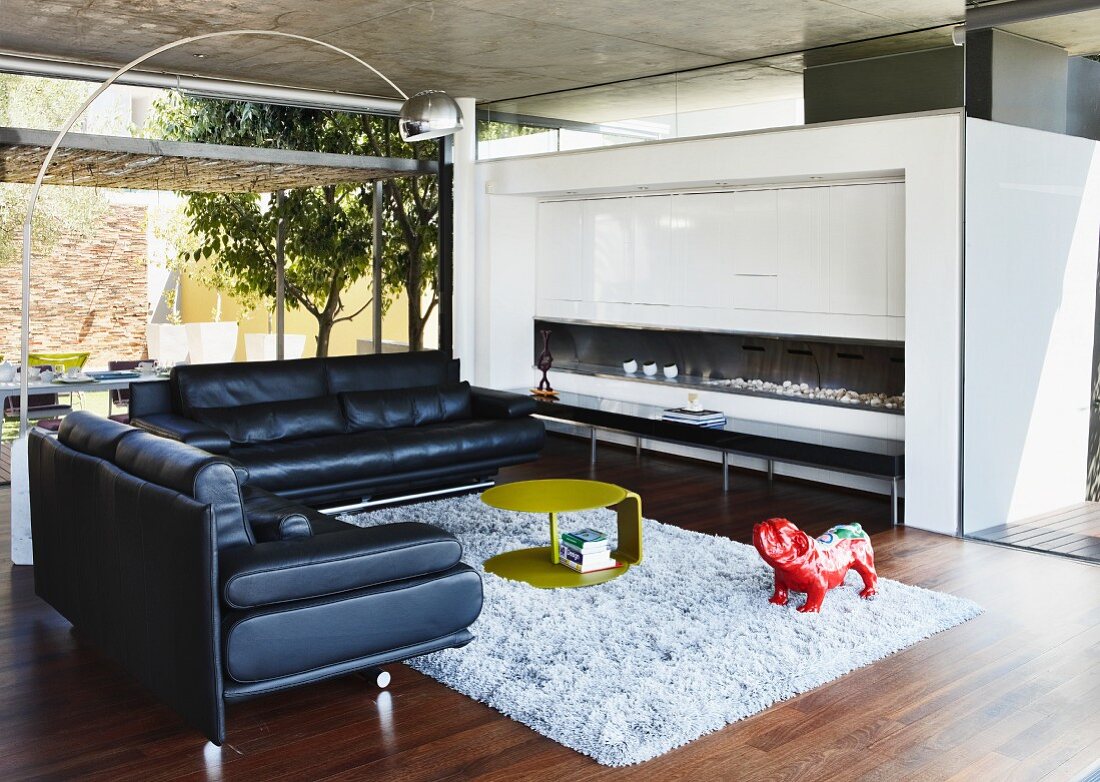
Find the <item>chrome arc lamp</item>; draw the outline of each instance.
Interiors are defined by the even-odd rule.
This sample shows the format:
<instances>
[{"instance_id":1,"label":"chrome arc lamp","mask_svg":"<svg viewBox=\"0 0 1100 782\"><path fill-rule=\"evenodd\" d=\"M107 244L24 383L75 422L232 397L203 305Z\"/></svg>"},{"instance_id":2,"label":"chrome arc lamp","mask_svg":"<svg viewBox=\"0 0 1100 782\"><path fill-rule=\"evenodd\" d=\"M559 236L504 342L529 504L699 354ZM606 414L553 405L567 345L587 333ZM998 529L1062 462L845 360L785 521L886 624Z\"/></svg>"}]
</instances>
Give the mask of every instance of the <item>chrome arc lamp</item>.
<instances>
[{"instance_id":1,"label":"chrome arc lamp","mask_svg":"<svg viewBox=\"0 0 1100 782\"><path fill-rule=\"evenodd\" d=\"M44 158L31 191L23 227L21 367L27 367L29 346L30 281L32 248L32 228L37 198L50 163L64 138L87 108L105 91L126 73L160 53L202 40L238 36L276 37L301 41L320 46L350 58L387 83L404 100L399 113L399 132L402 139L410 143L452 135L463 128L463 116L457 102L443 91L427 90L410 96L376 68L361 58L342 48L318 39L293 33L273 30L239 29L200 34L179 39L152 49L121 67L101 84L66 120ZM20 371L20 413L19 436L23 438L28 428L28 373Z\"/></svg>"}]
</instances>

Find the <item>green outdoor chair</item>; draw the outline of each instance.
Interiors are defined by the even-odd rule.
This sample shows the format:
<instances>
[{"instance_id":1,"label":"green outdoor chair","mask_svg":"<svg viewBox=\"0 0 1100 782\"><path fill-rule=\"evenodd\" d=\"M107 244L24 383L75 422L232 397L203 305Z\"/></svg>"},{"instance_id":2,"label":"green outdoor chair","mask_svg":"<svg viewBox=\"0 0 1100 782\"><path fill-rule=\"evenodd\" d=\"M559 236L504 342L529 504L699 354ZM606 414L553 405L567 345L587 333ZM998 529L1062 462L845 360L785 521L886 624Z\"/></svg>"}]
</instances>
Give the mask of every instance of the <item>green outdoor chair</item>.
<instances>
[{"instance_id":1,"label":"green outdoor chair","mask_svg":"<svg viewBox=\"0 0 1100 782\"><path fill-rule=\"evenodd\" d=\"M66 372L70 369L82 370L90 355L88 352L49 353L41 352L28 353L28 365L33 367L47 365L53 366L55 370L59 367Z\"/></svg>"}]
</instances>

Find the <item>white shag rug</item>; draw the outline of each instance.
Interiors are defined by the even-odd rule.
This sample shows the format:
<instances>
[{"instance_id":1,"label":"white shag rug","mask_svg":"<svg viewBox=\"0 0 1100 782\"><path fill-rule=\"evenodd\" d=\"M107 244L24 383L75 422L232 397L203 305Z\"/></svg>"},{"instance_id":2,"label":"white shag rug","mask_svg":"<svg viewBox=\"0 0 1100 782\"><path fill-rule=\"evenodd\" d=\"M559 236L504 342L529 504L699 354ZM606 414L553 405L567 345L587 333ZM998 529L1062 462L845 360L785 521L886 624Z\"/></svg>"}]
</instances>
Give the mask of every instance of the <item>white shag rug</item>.
<instances>
[{"instance_id":1,"label":"white shag rug","mask_svg":"<svg viewBox=\"0 0 1100 782\"><path fill-rule=\"evenodd\" d=\"M463 560L481 573L485 591L484 611L471 629L477 639L465 648L441 651L408 661L412 667L606 766L624 766L643 762L979 615L982 609L972 601L880 578L877 597L867 601L858 597L861 582L853 571L844 586L828 592L821 614L798 614L804 595L792 592L788 606L771 605L773 573L751 546L646 519L643 526L644 562L619 578L595 587L543 590L483 572L482 561L496 554L513 549L549 544L546 517L493 509L471 495L342 517L362 527L400 521L425 521L453 533L464 546ZM617 523L613 510L561 515L562 531L591 526L613 535Z\"/></svg>"}]
</instances>

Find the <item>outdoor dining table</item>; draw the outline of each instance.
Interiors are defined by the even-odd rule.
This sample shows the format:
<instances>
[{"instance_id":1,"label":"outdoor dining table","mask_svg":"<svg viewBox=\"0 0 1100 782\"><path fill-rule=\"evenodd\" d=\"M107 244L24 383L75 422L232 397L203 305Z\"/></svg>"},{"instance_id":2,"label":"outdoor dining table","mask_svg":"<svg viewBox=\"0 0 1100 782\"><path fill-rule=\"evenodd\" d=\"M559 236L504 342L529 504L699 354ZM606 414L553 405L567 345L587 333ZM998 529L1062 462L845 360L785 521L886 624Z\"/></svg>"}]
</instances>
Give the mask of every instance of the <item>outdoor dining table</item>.
<instances>
[{"instance_id":1,"label":"outdoor dining table","mask_svg":"<svg viewBox=\"0 0 1100 782\"><path fill-rule=\"evenodd\" d=\"M28 395L91 392L103 392L122 389L128 389L131 384L136 384L156 382L165 382L168 377L157 375L140 375L136 377L106 378L99 380L89 380L84 382L34 381L28 384ZM9 382L0 382L0 406L9 397L20 397L20 384L17 380Z\"/></svg>"},{"instance_id":2,"label":"outdoor dining table","mask_svg":"<svg viewBox=\"0 0 1100 782\"><path fill-rule=\"evenodd\" d=\"M31 531L27 437L22 435L12 443L11 460L11 562L16 565L32 565ZM108 378L78 382L35 381L29 384L28 394L96 392L105 392L118 389L126 389L135 384L166 382L167 377L159 375L141 375L134 377ZM8 397L18 397L20 393L19 381L0 383L0 407Z\"/></svg>"}]
</instances>

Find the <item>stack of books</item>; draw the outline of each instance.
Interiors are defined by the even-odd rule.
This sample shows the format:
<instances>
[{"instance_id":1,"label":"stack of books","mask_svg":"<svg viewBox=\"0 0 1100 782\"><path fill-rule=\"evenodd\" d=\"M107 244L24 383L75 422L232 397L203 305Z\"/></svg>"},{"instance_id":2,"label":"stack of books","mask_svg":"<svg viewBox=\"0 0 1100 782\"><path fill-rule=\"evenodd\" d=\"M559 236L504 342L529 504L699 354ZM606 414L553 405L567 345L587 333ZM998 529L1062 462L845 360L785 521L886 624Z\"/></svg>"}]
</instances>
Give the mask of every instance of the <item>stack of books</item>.
<instances>
[{"instance_id":1,"label":"stack of books","mask_svg":"<svg viewBox=\"0 0 1100 782\"><path fill-rule=\"evenodd\" d=\"M560 563L579 573L588 573L616 568L621 564L611 557L610 546L607 536L589 527L581 530L562 534L559 547Z\"/></svg>"},{"instance_id":2,"label":"stack of books","mask_svg":"<svg viewBox=\"0 0 1100 782\"><path fill-rule=\"evenodd\" d=\"M727 420L723 412L708 410L693 410L686 408L665 409L662 414L662 420L708 428L720 429L725 427Z\"/></svg>"}]
</instances>

